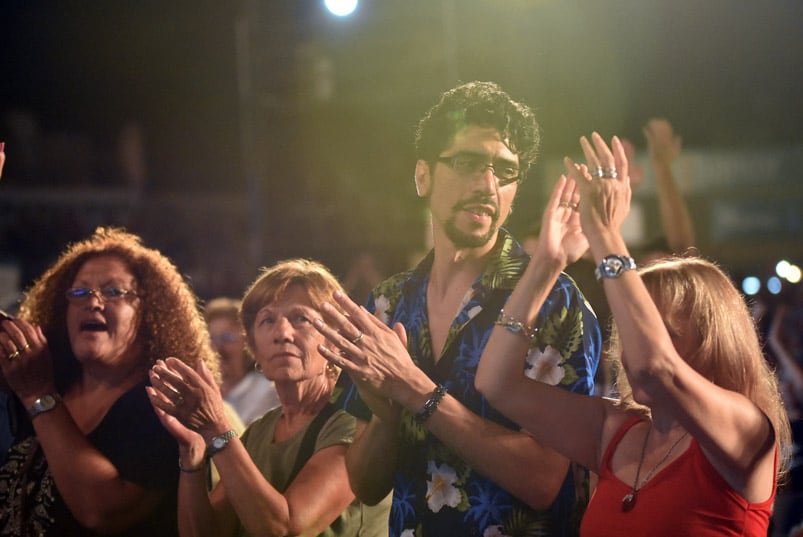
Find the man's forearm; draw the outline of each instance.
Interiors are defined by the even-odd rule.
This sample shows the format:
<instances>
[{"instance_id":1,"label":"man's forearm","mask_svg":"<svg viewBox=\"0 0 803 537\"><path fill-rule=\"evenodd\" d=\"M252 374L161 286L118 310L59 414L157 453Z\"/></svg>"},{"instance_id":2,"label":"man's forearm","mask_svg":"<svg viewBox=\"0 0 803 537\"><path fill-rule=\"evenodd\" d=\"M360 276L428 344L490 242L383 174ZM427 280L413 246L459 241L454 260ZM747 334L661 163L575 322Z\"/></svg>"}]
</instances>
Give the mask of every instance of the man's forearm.
<instances>
[{"instance_id":1,"label":"man's forearm","mask_svg":"<svg viewBox=\"0 0 803 537\"><path fill-rule=\"evenodd\" d=\"M357 437L346 454L346 463L351 487L357 497L363 502L369 505L375 505L385 498L392 488L395 473L397 468L399 436L399 420L382 421L374 415L367 424L361 422L358 426Z\"/></svg>"}]
</instances>

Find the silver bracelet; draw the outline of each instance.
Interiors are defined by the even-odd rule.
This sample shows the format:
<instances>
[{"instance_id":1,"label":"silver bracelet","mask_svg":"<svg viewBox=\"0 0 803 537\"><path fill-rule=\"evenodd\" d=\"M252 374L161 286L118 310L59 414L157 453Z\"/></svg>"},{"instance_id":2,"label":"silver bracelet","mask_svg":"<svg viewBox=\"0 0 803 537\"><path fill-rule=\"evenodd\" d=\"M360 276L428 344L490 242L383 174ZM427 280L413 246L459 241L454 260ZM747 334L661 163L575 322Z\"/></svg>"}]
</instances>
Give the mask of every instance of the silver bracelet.
<instances>
[{"instance_id":1,"label":"silver bracelet","mask_svg":"<svg viewBox=\"0 0 803 537\"><path fill-rule=\"evenodd\" d=\"M495 324L503 327L512 333L521 335L532 341L536 336L538 331L537 327L530 326L519 320L506 314L503 309L500 312Z\"/></svg>"}]
</instances>

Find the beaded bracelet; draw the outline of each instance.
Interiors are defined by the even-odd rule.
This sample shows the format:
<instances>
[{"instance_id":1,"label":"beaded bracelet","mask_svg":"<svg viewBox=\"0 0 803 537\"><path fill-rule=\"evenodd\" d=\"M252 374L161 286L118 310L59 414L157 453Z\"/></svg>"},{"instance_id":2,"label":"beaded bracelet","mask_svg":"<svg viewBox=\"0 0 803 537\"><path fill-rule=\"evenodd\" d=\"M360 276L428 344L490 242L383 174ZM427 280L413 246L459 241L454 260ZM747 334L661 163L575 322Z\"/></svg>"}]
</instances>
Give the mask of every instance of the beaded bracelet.
<instances>
[{"instance_id":1,"label":"beaded bracelet","mask_svg":"<svg viewBox=\"0 0 803 537\"><path fill-rule=\"evenodd\" d=\"M196 473L204 469L205 465L203 462L198 466L194 468L189 468L182 466L181 462L181 458L179 456L178 463L178 467L181 472L188 473Z\"/></svg>"},{"instance_id":2,"label":"beaded bracelet","mask_svg":"<svg viewBox=\"0 0 803 537\"><path fill-rule=\"evenodd\" d=\"M432 395L425 403L421 409L413 416L416 422L423 424L425 422L430 418L448 391L446 387L442 384L438 384L435 389Z\"/></svg>"},{"instance_id":3,"label":"beaded bracelet","mask_svg":"<svg viewBox=\"0 0 803 537\"><path fill-rule=\"evenodd\" d=\"M503 309L500 312L495 324L503 327L512 333L521 335L525 337L529 340L533 340L536 336L538 331L537 327L530 326L523 322L513 317L506 315Z\"/></svg>"}]
</instances>

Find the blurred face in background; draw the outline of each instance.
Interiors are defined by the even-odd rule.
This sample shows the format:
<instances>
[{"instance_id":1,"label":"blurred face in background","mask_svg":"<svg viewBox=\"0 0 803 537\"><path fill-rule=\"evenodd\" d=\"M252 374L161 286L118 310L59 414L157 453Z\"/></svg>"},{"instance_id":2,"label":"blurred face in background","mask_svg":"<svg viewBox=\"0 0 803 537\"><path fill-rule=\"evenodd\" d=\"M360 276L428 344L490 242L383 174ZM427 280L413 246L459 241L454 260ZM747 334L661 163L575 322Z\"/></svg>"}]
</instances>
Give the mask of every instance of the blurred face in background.
<instances>
[{"instance_id":1,"label":"blurred face in background","mask_svg":"<svg viewBox=\"0 0 803 537\"><path fill-rule=\"evenodd\" d=\"M245 353L245 339L240 324L237 320L224 316L220 316L209 320L208 325L212 347L220 356L220 370L223 383L235 383L248 373L250 366L250 362Z\"/></svg>"}]
</instances>

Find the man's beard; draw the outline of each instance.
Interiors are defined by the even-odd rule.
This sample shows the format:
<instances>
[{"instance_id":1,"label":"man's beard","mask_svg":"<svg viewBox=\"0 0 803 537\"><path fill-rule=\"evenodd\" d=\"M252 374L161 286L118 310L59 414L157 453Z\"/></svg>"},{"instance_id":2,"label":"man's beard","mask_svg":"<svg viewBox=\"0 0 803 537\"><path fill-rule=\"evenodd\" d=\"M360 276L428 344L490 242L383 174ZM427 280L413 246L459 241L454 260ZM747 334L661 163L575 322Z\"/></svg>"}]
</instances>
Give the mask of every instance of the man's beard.
<instances>
[{"instance_id":1,"label":"man's beard","mask_svg":"<svg viewBox=\"0 0 803 537\"><path fill-rule=\"evenodd\" d=\"M478 248L484 246L493 239L498 230L498 226L499 212L498 207L494 202L483 199L470 199L456 204L453 208L451 217L444 223L444 229L447 236L456 248ZM494 206L494 212L492 216L492 220L488 230L484 235L477 236L461 231L458 227L456 222L457 214L462 210L464 206L473 204L490 204Z\"/></svg>"}]
</instances>

